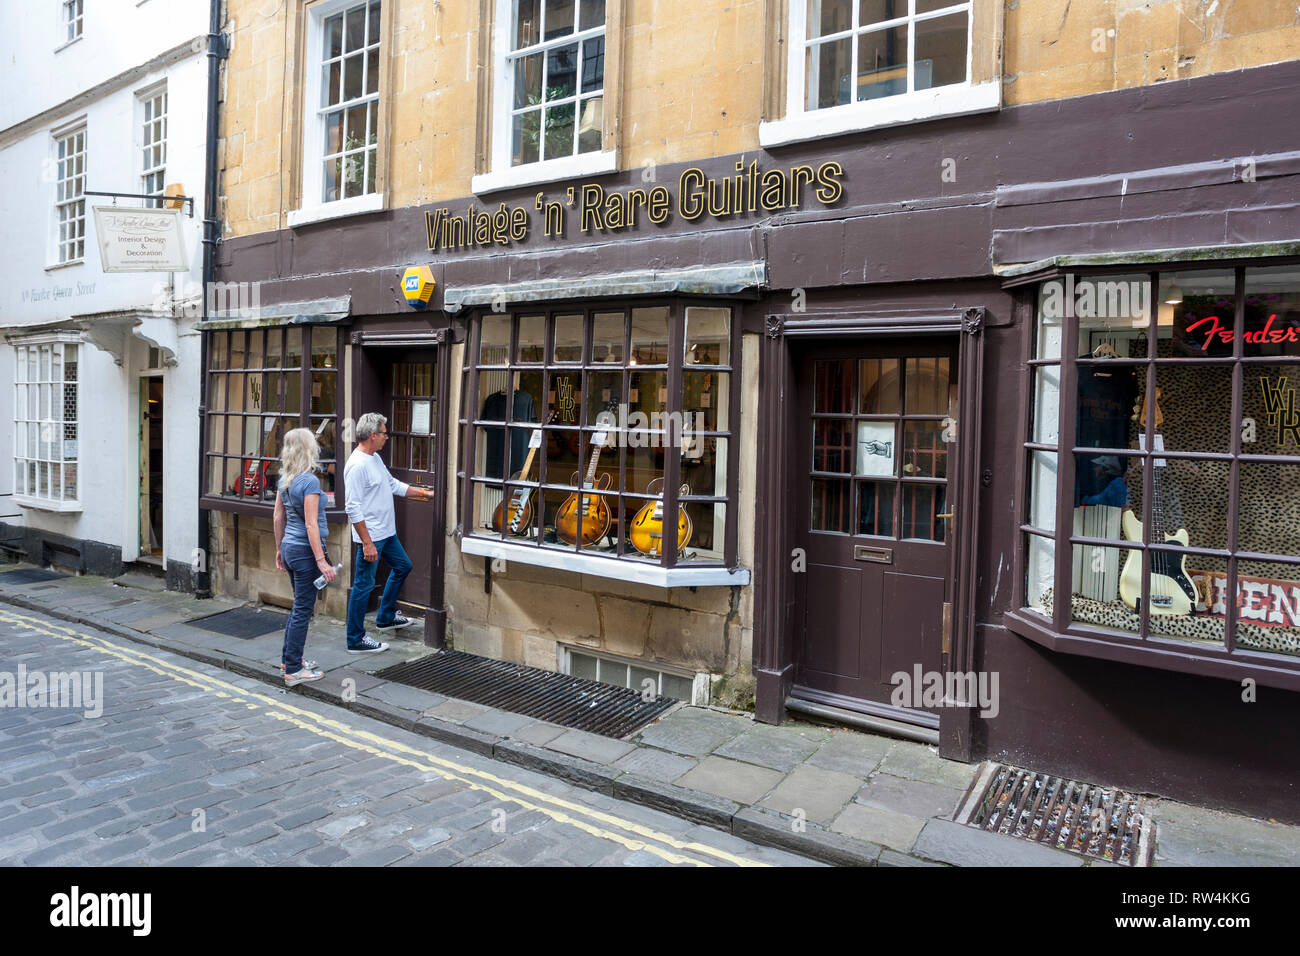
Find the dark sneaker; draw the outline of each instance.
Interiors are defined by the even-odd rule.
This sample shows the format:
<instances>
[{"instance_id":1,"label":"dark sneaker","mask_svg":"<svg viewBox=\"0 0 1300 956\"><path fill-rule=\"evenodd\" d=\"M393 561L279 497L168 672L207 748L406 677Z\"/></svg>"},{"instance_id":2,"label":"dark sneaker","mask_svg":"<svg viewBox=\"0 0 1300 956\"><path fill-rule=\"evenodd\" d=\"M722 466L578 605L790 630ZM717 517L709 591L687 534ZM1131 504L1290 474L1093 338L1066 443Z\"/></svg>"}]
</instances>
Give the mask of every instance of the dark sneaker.
<instances>
[{"instance_id":1,"label":"dark sneaker","mask_svg":"<svg viewBox=\"0 0 1300 956\"><path fill-rule=\"evenodd\" d=\"M385 624L379 624L376 620L376 629L380 631L389 631L411 626L414 622L400 614L396 614L392 622Z\"/></svg>"},{"instance_id":2,"label":"dark sneaker","mask_svg":"<svg viewBox=\"0 0 1300 956\"><path fill-rule=\"evenodd\" d=\"M349 644L347 648L348 653L353 654L380 653L388 650L389 646L387 643L379 642L375 641L367 635L362 641L355 644Z\"/></svg>"}]
</instances>

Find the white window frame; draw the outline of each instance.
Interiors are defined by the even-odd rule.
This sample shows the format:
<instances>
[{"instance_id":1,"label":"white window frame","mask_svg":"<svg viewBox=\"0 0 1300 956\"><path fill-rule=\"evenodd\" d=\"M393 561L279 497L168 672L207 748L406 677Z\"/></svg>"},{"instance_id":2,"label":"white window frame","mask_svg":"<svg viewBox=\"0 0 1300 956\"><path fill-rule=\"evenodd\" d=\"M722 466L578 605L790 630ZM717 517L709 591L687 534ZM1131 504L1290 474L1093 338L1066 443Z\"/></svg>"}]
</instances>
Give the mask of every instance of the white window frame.
<instances>
[{"instance_id":1,"label":"white window frame","mask_svg":"<svg viewBox=\"0 0 1300 956\"><path fill-rule=\"evenodd\" d=\"M915 76L914 56L915 30L908 30L908 92L876 99L811 110L806 107L807 0L788 0L790 7L784 118L760 123L759 137L762 147L776 146L883 127L996 110L1001 106L1001 80L972 84L975 8L983 0L956 0L948 6L930 13L915 14L915 0L908 0L908 14L887 22L897 26L943 17L964 10L967 15L966 79L964 83L923 90L914 90ZM860 28L851 34L855 37L884 27L883 21L867 31ZM858 8L856 1L853 5L855 19ZM852 45L856 58L856 41Z\"/></svg>"},{"instance_id":2,"label":"white window frame","mask_svg":"<svg viewBox=\"0 0 1300 956\"><path fill-rule=\"evenodd\" d=\"M79 444L82 423L80 416L81 385L84 380L81 367L85 351L79 334L67 331L9 339L14 355L14 432L13 447L15 504L23 507L62 512L81 511L80 490L81 471L77 471L77 497L65 498L64 468L69 464L80 465ZM31 493L28 483L29 468L34 467L38 486L42 464L48 469L59 468L58 496ZM57 381L53 375L53 353L56 348L65 355L68 345L76 347L77 376L70 384L66 378L66 357L61 363ZM70 421L63 416L64 387L75 384L76 419ZM33 381L27 373L27 350L37 351L37 379ZM78 443L70 457L64 453L68 450L64 429L69 423L75 427L77 437L70 440ZM40 352L47 348L51 353L49 375L41 375ZM42 415L41 388L49 389L50 415ZM39 405L33 411L30 399L35 396ZM35 437L35 455L29 454ZM58 429L58 436L45 433Z\"/></svg>"},{"instance_id":3,"label":"white window frame","mask_svg":"<svg viewBox=\"0 0 1300 956\"><path fill-rule=\"evenodd\" d=\"M514 82L513 60L518 57L512 47L517 0L496 0L492 63L493 83L491 141L491 171L473 176L471 189L476 194L547 182L603 174L618 169L617 149L605 149L597 150L516 166L511 165ZM607 67L611 40L608 29L610 0L607 4L605 21L600 27L572 33L549 41L543 40L527 48L531 53L544 53L553 48L603 35L606 41L606 63ZM603 110L611 105L610 76L608 67L602 85ZM575 105L575 123L580 122L580 114ZM574 99L580 100L581 92L575 90ZM575 0L575 9L581 4Z\"/></svg>"},{"instance_id":4,"label":"white window frame","mask_svg":"<svg viewBox=\"0 0 1300 956\"><path fill-rule=\"evenodd\" d=\"M84 0L60 0L59 41L56 47L56 52L81 39L84 32Z\"/></svg>"},{"instance_id":5,"label":"white window frame","mask_svg":"<svg viewBox=\"0 0 1300 956\"><path fill-rule=\"evenodd\" d=\"M612 654L587 647L557 643L559 672L573 677L573 654L594 659L598 662L597 681L641 692L642 687L630 685L630 670L625 670L624 682L608 680L600 676L606 666L626 669L634 667L653 672L657 675L656 695L663 695L663 677L667 675L691 681L691 698L683 702L695 706L708 706L711 689L710 674L665 665L656 661L649 661Z\"/></svg>"},{"instance_id":6,"label":"white window frame","mask_svg":"<svg viewBox=\"0 0 1300 956\"><path fill-rule=\"evenodd\" d=\"M323 198L326 121L327 110L321 107L322 67L325 60L325 21L333 16L365 4L367 0L326 0L307 9L306 70L304 86L301 194L300 208L289 212L287 218L290 227L328 219L375 212L386 208L383 190L327 202ZM385 82L386 64L384 29L385 8L392 0L382 0L381 11L379 49L380 75L376 94L365 94L352 105L374 102L376 109L382 110L387 91ZM383 144L381 136L377 136L375 155L377 185Z\"/></svg>"},{"instance_id":7,"label":"white window frame","mask_svg":"<svg viewBox=\"0 0 1300 956\"><path fill-rule=\"evenodd\" d=\"M77 123L52 132L51 137L51 157L54 173L52 204L52 232L53 246L50 257L51 267L56 267L80 264L85 261L85 250L88 242L87 231L89 217L85 192L88 176L88 123L83 119ZM81 136L81 150L63 157L59 155L60 147L74 140L77 136ZM66 177L64 163L80 155L82 172ZM65 239L61 226L73 222L80 223L79 236L71 240ZM80 213L75 219L62 219L63 210L71 210L80 203ZM66 198L63 194L65 184L74 198ZM76 256L64 253L79 252ZM80 242L80 249L75 248Z\"/></svg>"},{"instance_id":8,"label":"white window frame","mask_svg":"<svg viewBox=\"0 0 1300 956\"><path fill-rule=\"evenodd\" d=\"M161 197L165 194L167 157L168 103L168 88L164 83L137 94L137 130L139 134L137 152L140 162L141 193ZM156 146L160 148L160 162L151 166L146 156L146 152ZM161 113L150 115L150 110L161 101ZM161 198L155 202L146 204L159 208L164 207ZM158 185L152 186L151 181L156 176ZM150 140L151 133L155 138Z\"/></svg>"}]
</instances>

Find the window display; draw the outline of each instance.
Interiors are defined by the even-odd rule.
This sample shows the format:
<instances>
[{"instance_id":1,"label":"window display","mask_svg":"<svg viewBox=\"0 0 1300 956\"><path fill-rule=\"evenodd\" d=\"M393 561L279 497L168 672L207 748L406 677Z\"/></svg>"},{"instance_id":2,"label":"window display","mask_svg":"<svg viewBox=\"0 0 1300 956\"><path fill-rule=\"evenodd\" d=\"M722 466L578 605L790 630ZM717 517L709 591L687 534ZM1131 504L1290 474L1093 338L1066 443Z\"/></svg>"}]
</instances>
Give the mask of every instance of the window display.
<instances>
[{"instance_id":1,"label":"window display","mask_svg":"<svg viewBox=\"0 0 1300 956\"><path fill-rule=\"evenodd\" d=\"M1300 383L1300 266L1075 277L1049 281L1040 288L1029 434L1025 604L1062 625L1130 634L1151 640L1172 640L1245 655L1264 653L1300 656L1300 414L1295 405L1295 386ZM1070 586L1070 606L1058 617L1054 597L1058 587ZM1069 495L1070 527L1058 528L1061 498ZM1062 384L1073 372L1072 400L1062 403ZM1059 447L1059 434L1073 434L1074 447ZM1055 341L1073 342L1075 348L1055 349Z\"/></svg>"},{"instance_id":2,"label":"window display","mask_svg":"<svg viewBox=\"0 0 1300 956\"><path fill-rule=\"evenodd\" d=\"M675 303L485 314L474 324L478 335L471 345L473 387L467 389L470 432L467 439L466 533L562 552L571 551L663 565L722 565L731 557L726 511L730 496L729 451L733 433L733 355L738 346L730 308Z\"/></svg>"}]
</instances>

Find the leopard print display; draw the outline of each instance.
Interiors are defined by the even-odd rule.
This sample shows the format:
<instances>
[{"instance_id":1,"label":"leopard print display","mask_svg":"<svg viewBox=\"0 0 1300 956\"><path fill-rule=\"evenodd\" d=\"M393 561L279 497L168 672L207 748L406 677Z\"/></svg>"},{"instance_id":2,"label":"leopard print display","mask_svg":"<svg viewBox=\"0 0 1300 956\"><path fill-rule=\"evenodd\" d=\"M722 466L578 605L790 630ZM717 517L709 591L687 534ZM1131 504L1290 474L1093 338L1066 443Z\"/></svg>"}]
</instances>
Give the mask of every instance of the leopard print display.
<instances>
[{"instance_id":1,"label":"leopard print display","mask_svg":"<svg viewBox=\"0 0 1300 956\"><path fill-rule=\"evenodd\" d=\"M1225 642L1225 622L1223 618L1203 615L1152 615L1150 619L1151 633L1183 640L1223 647ZM1140 616L1120 601L1102 602L1074 594L1071 601L1072 621L1098 625L1104 628L1136 634L1140 626ZM1300 656L1300 628L1286 627L1264 627L1238 620L1236 646L1251 650ZM1050 617L1053 612L1053 592L1049 587L1042 595L1043 613Z\"/></svg>"}]
</instances>

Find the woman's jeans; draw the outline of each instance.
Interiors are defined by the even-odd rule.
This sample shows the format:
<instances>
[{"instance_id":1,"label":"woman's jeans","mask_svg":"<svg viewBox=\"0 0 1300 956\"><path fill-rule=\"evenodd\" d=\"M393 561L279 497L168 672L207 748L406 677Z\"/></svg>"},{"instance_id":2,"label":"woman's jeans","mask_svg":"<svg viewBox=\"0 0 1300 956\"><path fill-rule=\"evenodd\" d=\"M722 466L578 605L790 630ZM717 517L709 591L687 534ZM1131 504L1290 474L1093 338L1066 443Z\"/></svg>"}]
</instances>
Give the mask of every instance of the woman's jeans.
<instances>
[{"instance_id":1,"label":"woman's jeans","mask_svg":"<svg viewBox=\"0 0 1300 956\"><path fill-rule=\"evenodd\" d=\"M302 669L302 658L307 636L308 626L319 593L313 582L321 575L310 545L297 545L289 544L282 547L281 556L288 570L294 594L294 601L285 630L282 658L286 674L293 674Z\"/></svg>"}]
</instances>

